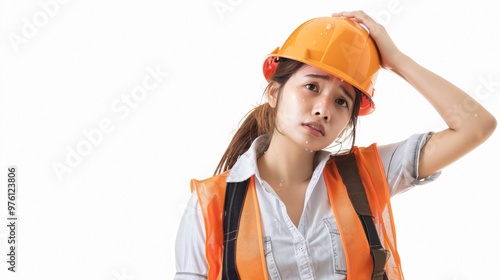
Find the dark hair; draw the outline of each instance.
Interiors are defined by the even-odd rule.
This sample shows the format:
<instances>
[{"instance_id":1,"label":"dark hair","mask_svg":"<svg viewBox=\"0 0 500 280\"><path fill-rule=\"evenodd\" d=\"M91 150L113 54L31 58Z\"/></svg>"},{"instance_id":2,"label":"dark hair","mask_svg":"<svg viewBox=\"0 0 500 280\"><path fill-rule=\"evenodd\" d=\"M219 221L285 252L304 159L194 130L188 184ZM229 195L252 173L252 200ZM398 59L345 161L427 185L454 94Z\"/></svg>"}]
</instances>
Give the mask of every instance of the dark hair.
<instances>
[{"instance_id":1,"label":"dark hair","mask_svg":"<svg viewBox=\"0 0 500 280\"><path fill-rule=\"evenodd\" d=\"M239 157L249 149L253 141L258 137L266 134L272 136L275 129L277 109L278 105L273 109L267 101L253 109L245 115L244 120L233 137L221 159L214 173L216 175L232 168ZM278 84L279 88L278 95L278 100L284 85L294 73L298 71L304 64L304 63L289 59L280 58L280 61L276 70L270 79L265 91L266 93L273 84ZM356 133L355 131L360 104L361 96L361 92L355 88L356 96L352 114L350 121L350 133L344 133L343 140L352 137L351 151L354 144Z\"/></svg>"}]
</instances>

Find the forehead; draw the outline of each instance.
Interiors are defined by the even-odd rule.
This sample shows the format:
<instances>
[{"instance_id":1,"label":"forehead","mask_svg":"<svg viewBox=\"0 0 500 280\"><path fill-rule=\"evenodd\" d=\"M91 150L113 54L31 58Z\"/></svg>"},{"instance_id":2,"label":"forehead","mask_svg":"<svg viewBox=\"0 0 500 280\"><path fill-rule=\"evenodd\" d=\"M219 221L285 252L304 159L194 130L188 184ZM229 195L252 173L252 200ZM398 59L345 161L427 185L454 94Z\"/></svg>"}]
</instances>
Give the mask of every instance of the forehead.
<instances>
[{"instance_id":1,"label":"forehead","mask_svg":"<svg viewBox=\"0 0 500 280\"><path fill-rule=\"evenodd\" d=\"M319 75L329 76L330 77L334 77L334 76L323 70L314 66L308 65L309 64L305 64L296 72L300 72L303 74L307 74L311 73Z\"/></svg>"},{"instance_id":2,"label":"forehead","mask_svg":"<svg viewBox=\"0 0 500 280\"><path fill-rule=\"evenodd\" d=\"M325 71L314 66L308 65L309 64L304 64L297 72L298 75L302 76L311 75L318 76L327 77L331 80L341 80L343 85L350 93L355 95L354 92L354 87L350 84L335 76Z\"/></svg>"},{"instance_id":3,"label":"forehead","mask_svg":"<svg viewBox=\"0 0 500 280\"><path fill-rule=\"evenodd\" d=\"M314 66L308 65L309 64L305 64L296 72L304 75L309 75L311 74L321 76L326 76L330 78L331 80L338 79L343 81L344 80L323 70ZM345 84L350 85L349 83L345 82L342 83Z\"/></svg>"}]
</instances>

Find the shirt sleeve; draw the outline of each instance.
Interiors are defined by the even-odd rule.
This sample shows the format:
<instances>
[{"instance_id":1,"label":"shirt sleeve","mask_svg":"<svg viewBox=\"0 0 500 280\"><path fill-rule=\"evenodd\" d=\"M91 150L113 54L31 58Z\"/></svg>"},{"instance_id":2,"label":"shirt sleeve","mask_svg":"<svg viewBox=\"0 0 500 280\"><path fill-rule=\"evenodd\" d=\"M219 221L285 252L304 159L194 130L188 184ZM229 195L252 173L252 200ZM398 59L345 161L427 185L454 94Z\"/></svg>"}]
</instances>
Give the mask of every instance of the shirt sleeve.
<instances>
[{"instance_id":1,"label":"shirt sleeve","mask_svg":"<svg viewBox=\"0 0 500 280\"><path fill-rule=\"evenodd\" d=\"M198 201L196 193L193 192L186 208L179 226L175 244L176 264L176 274L173 280L204 280L208 278L208 266L205 255L205 241L206 237L202 213Z\"/></svg>"},{"instance_id":2,"label":"shirt sleeve","mask_svg":"<svg viewBox=\"0 0 500 280\"><path fill-rule=\"evenodd\" d=\"M379 152L385 171L389 187L389 193L391 197L395 195L406 191L415 186L425 184L435 180L441 175L441 170L425 178L418 179L418 164L421 150L433 133L429 132L427 133L413 135L406 140L396 143L386 145L382 145L378 147Z\"/></svg>"}]
</instances>

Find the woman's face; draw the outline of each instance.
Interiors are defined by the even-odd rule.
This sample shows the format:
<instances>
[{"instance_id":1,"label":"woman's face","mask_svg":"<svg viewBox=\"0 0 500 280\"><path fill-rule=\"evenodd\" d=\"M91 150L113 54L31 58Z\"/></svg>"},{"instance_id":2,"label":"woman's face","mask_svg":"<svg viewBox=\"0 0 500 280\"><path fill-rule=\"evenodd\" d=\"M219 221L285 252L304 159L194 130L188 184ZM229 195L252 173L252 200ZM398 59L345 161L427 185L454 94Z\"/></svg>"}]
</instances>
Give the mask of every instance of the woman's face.
<instances>
[{"instance_id":1,"label":"woman's face","mask_svg":"<svg viewBox=\"0 0 500 280\"><path fill-rule=\"evenodd\" d=\"M271 92L269 98L269 102L271 106L276 107L276 103L279 102L277 117L277 130L284 136L296 144L310 151L315 151L323 149L332 143L346 127L349 122L351 117L356 96L353 86L334 76L324 71L312 66L304 65L283 85L281 95L277 101L277 90Z\"/></svg>"}]
</instances>

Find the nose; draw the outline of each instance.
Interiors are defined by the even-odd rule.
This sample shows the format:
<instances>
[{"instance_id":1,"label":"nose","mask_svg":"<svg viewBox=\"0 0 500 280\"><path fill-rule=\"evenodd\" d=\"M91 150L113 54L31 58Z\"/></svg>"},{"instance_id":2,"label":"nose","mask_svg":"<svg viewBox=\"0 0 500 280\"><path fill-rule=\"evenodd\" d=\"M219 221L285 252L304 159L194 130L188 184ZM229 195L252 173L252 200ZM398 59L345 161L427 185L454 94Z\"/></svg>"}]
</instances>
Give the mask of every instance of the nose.
<instances>
[{"instance_id":1,"label":"nose","mask_svg":"<svg viewBox=\"0 0 500 280\"><path fill-rule=\"evenodd\" d=\"M318 117L327 121L330 119L330 112L329 108L330 104L326 101L323 99L319 100L318 100L314 108L314 115Z\"/></svg>"}]
</instances>

